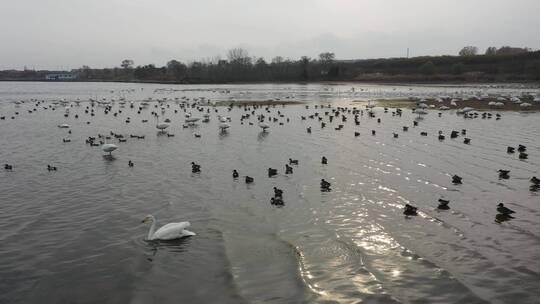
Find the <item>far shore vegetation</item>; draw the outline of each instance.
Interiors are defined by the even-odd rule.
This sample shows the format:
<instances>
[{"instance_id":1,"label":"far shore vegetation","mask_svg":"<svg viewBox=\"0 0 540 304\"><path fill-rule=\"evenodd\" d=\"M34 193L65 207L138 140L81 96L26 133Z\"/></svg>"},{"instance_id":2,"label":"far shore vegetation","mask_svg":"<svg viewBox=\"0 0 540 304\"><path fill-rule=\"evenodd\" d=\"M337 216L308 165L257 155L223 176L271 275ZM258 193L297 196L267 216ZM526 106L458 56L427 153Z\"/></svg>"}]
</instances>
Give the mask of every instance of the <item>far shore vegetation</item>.
<instances>
[{"instance_id":1,"label":"far shore vegetation","mask_svg":"<svg viewBox=\"0 0 540 304\"><path fill-rule=\"evenodd\" d=\"M316 59L305 56L298 59L291 59L277 56L268 61L261 57L252 57L245 49L237 48L229 50L225 59L218 56L214 58L186 63L171 59L165 66L158 67L153 64L137 65L133 60L127 59L121 61L119 67L98 69L87 66L67 71L32 70L32 69L0 71L0 80L9 81L45 81L47 76L53 74L68 74L74 76L68 81L103 81L196 84L278 82L306 82L339 81L410 83L433 82L540 82L540 51L533 51L527 48L505 47L490 47L481 55L475 46L467 46L462 49L457 56L428 56L408 58L395 58L352 60L338 60L332 52L321 53Z\"/></svg>"}]
</instances>

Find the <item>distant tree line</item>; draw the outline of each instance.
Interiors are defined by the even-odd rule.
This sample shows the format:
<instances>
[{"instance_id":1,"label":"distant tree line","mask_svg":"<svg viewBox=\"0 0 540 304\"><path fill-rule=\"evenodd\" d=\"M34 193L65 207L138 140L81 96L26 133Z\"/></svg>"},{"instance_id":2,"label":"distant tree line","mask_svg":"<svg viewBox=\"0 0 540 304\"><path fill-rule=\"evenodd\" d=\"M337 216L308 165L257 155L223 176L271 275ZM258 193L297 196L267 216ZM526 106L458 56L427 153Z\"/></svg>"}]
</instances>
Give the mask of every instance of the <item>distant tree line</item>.
<instances>
[{"instance_id":1,"label":"distant tree line","mask_svg":"<svg viewBox=\"0 0 540 304\"><path fill-rule=\"evenodd\" d=\"M514 55L526 53L533 51L531 49L526 47L524 48L505 46L498 48L494 47L488 47L484 54L488 56L501 55ZM478 48L474 46L467 46L462 48L459 52L459 56L474 56L478 55Z\"/></svg>"},{"instance_id":2,"label":"distant tree line","mask_svg":"<svg viewBox=\"0 0 540 304\"><path fill-rule=\"evenodd\" d=\"M329 81L394 81L398 82L437 81L540 81L540 51L534 52L527 48L518 48L505 46L499 48L491 47L487 49L484 55L478 55L478 47L468 46L459 51L459 56L426 56L422 57L357 60L337 60L332 52L321 53L316 59L304 56L296 60L276 56L268 63L263 57L251 57L246 49L235 48L228 51L225 59L219 57L186 63L175 60L168 61L166 65L159 67L152 64L135 66L134 60L126 59L120 63L120 67L99 69L94 69L86 66L70 71L78 76L77 81L128 81L178 83L222 83L245 82L306 82ZM11 71L0 71L0 80L43 80L46 74L55 71L35 71L31 70Z\"/></svg>"}]
</instances>

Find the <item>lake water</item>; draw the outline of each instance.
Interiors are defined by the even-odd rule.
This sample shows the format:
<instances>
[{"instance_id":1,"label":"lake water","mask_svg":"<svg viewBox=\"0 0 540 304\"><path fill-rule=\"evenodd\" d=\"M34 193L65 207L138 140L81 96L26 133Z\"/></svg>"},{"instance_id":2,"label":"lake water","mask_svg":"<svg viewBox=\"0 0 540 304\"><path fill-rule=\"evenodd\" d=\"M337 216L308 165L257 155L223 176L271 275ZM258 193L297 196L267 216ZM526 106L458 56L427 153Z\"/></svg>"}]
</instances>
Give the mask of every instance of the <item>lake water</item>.
<instances>
[{"instance_id":1,"label":"lake water","mask_svg":"<svg viewBox=\"0 0 540 304\"><path fill-rule=\"evenodd\" d=\"M529 190L531 176L540 177L540 113L502 112L502 119L466 119L449 110L440 117L432 110L414 127L415 114L404 108L402 117L375 107L376 118L370 118L359 99L468 94L480 92L514 95L526 92L539 93L538 88L517 86L391 86L348 84L337 85L321 84L203 85L199 86L105 83L40 83L0 82L0 129L0 303L418 303L537 303L540 296L540 194ZM260 101L280 99L307 102L309 109L303 104L245 110L240 107L203 107L211 112L210 122L183 129L184 111L174 99L185 97L220 101L237 100ZM189 220L196 236L171 242L145 242L149 227L140 221L149 213L157 217L158 225ZM119 146L112 158L104 157L100 147L85 145L85 138L112 131L128 136L126 143L113 142ZM158 134L151 114L157 101L137 114L140 100L168 98L162 118L171 118L170 137ZM343 124L339 115L330 123L327 115L336 105L364 110L356 126L351 112ZM116 98L110 113L96 103L94 116L85 113L89 98ZM495 221L499 201L516 212L514 219L500 223ZM280 208L270 205L274 185L284 190L285 207ZM516 154L506 154L506 146L526 145L529 158L521 161ZM264 134L257 125L257 114L278 118ZM65 118L63 105L50 109L55 100L83 101L71 107L69 117ZM232 117L228 133L219 133L217 114ZM253 184L231 178L233 168L256 179ZM404 217L402 208L408 203L420 208L418 216ZM300 160L292 175L283 174L288 158ZM451 210L441 211L436 208L440 198L450 199ZM320 192L321 177L333 183L331 192ZM328 126L322 130L318 119L300 119L318 112ZM468 134L451 140L450 131L466 129ZM498 179L498 169L510 170L510 179ZM454 173L464 178L461 186L450 183ZM119 97L136 102L133 109L118 102ZM191 173L191 161L201 164L201 173ZM267 168L277 168L280 174L269 179ZM201 118L203 113L189 106L186 110ZM255 110L255 114L241 124L240 117ZM56 125L70 123L72 134ZM129 139L129 134L146 135L145 139ZM445 132L446 140L437 140L438 130ZM3 163L13 164L13 171L3 170ZM37 108L30 99L45 100ZM463 137L471 138L471 145L463 145ZM318 109L313 106L330 104L332 108ZM328 165L321 165L321 156L328 157ZM59 169L49 173L48 163Z\"/></svg>"}]
</instances>

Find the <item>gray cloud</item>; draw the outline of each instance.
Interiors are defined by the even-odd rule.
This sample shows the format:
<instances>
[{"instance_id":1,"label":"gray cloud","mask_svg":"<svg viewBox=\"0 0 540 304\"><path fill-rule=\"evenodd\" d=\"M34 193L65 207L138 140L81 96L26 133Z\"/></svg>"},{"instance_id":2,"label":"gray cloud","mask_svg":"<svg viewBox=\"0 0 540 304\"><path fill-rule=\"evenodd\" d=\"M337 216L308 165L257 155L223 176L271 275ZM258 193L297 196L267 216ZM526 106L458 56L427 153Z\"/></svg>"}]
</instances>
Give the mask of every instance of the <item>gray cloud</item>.
<instances>
[{"instance_id":1,"label":"gray cloud","mask_svg":"<svg viewBox=\"0 0 540 304\"><path fill-rule=\"evenodd\" d=\"M412 55L456 54L463 45L476 45L482 50L489 46L513 45L540 48L540 39L537 30L540 26L540 19L535 17L540 8L540 1L534 0L334 0L202 0L196 1L178 0L3 0L0 16L0 69L29 67L42 68L74 68L85 64L94 67L117 66L122 59L131 58L138 64L153 63L160 66L170 59L186 61L225 55L227 48L239 46L247 48L250 54L270 58L277 55L296 59L304 54L313 57L324 51L334 51L338 58L348 59L404 56L409 46Z\"/></svg>"}]
</instances>

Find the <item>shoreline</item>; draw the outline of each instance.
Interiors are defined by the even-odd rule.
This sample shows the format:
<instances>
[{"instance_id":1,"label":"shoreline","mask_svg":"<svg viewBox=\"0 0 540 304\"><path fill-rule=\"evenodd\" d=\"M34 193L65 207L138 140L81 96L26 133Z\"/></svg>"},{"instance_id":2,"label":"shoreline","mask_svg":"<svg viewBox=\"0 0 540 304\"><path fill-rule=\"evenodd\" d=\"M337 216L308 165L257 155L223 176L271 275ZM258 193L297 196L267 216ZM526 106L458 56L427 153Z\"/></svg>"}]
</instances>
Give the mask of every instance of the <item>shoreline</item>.
<instances>
[{"instance_id":1,"label":"shoreline","mask_svg":"<svg viewBox=\"0 0 540 304\"><path fill-rule=\"evenodd\" d=\"M531 107L522 107L518 104L509 101L505 101L503 106L496 107L488 105L489 102L498 101L495 99L488 99L476 100L470 99L468 100L456 101L457 106L452 106L450 100L445 100L441 102L434 99L428 99L421 101L404 99L398 98L400 99L379 99L375 100L378 106L394 108L397 107L401 107L414 108L416 104L420 102L428 105L428 110L447 111L445 110L440 110L439 107L444 106L449 107L449 110L458 110L466 107L470 107L482 111L488 110L489 111L496 111L533 112L540 111L540 103L531 102Z\"/></svg>"},{"instance_id":2,"label":"shoreline","mask_svg":"<svg viewBox=\"0 0 540 304\"><path fill-rule=\"evenodd\" d=\"M447 81L443 80L423 81L419 81L416 79L408 81L360 80L343 80L321 81L272 81L226 82L183 82L173 81L151 80L101 80L97 79L87 80L56 80L34 79L0 79L0 82L32 82L55 83L123 83L146 84L182 85L222 85L277 84L326 84L330 85L351 84L362 84L404 86L412 86L410 85L423 86L462 86L489 85L528 85L540 87L540 81L534 80L510 81Z\"/></svg>"}]
</instances>

